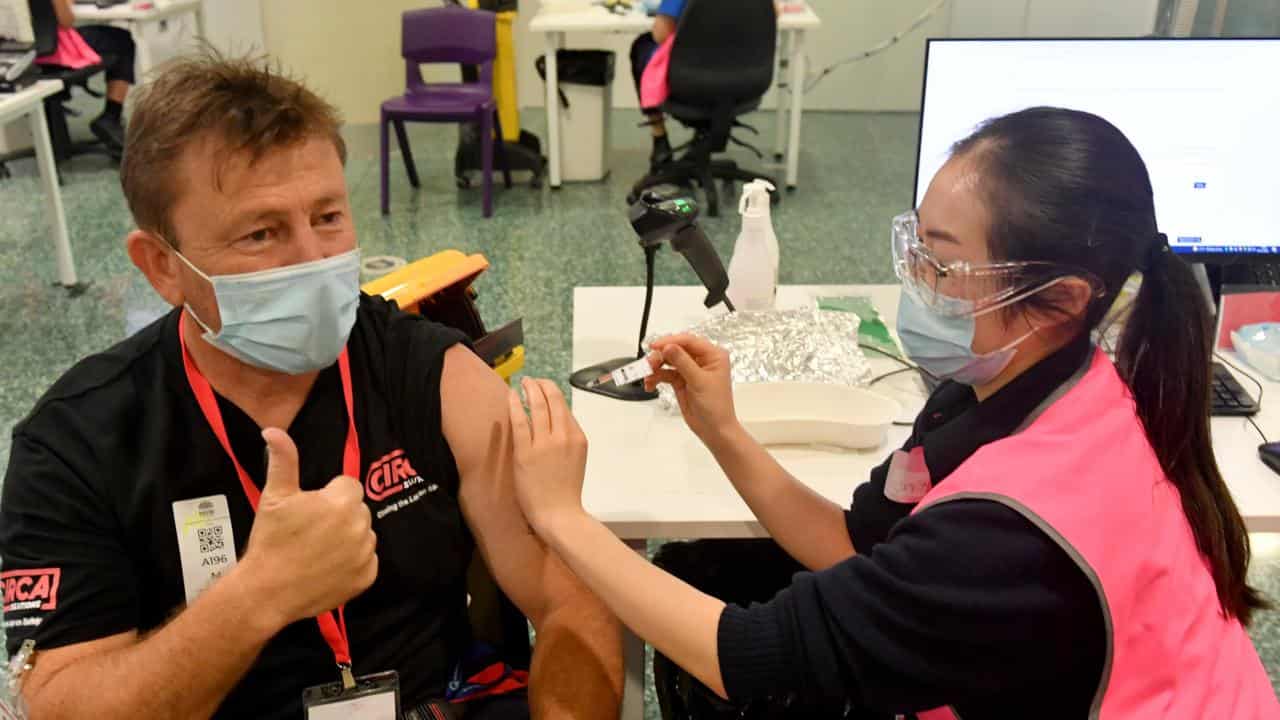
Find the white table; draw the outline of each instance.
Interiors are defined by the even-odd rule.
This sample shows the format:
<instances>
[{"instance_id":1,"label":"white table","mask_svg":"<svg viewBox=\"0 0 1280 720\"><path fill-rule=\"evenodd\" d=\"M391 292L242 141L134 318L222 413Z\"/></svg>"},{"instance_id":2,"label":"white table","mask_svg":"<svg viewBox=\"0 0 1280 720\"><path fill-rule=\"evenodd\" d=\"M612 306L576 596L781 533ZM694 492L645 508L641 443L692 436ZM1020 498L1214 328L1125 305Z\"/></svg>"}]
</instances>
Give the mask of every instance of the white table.
<instances>
[{"instance_id":1,"label":"white table","mask_svg":"<svg viewBox=\"0 0 1280 720\"><path fill-rule=\"evenodd\" d=\"M76 25L98 24L115 26L128 30L134 38L136 47L136 67L139 81L143 75L154 67L149 46L141 30L147 25L190 14L195 14L197 36L204 37L205 25L203 0L136 0L132 2L102 9L92 5L75 4L73 7Z\"/></svg>"},{"instance_id":2,"label":"white table","mask_svg":"<svg viewBox=\"0 0 1280 720\"><path fill-rule=\"evenodd\" d=\"M582 502L588 511L640 552L649 538L733 538L768 537L711 456L676 414L669 414L656 403L625 403L574 389L572 396L573 411L591 442ZM1213 418L1212 431L1217 461L1251 532L1280 532L1280 477L1264 465L1256 456L1260 437L1243 418ZM639 287L597 287L574 289L573 368L577 368L634 352L644 289ZM853 491L890 450L905 441L910 428L891 426L886 445L871 451L846 452L801 448L772 448L772 453L794 476L834 502L847 507ZM660 333L682 330L707 318L702 302L706 291L696 287L659 287L655 293L649 332ZM898 285L861 286L785 286L779 289L779 307L800 307L818 296L862 295L870 297L889 327L894 328L898 301ZM628 633L624 656L627 673L622 720L638 720L643 714L643 645ZM875 390L898 400L904 406L903 421L911 421L924 402L924 388L910 372L877 383ZM1264 381L1265 395L1256 421L1271 439L1280 440L1280 384ZM899 367L894 361L867 355L876 375ZM1240 379L1254 393L1250 381Z\"/></svg>"},{"instance_id":3,"label":"white table","mask_svg":"<svg viewBox=\"0 0 1280 720\"><path fill-rule=\"evenodd\" d=\"M26 116L32 136L36 161L47 206L46 215L50 222L57 266L58 284L74 290L78 286L74 263L59 186L56 164L44 110L43 100L62 91L63 85L62 80L42 80L19 92L11 94L0 94L0 126Z\"/></svg>"},{"instance_id":4,"label":"white table","mask_svg":"<svg viewBox=\"0 0 1280 720\"><path fill-rule=\"evenodd\" d=\"M549 179L552 187L561 187L561 143L559 122L557 50L564 47L566 32L639 34L652 29L653 19L637 12L614 14L601 6L580 7L557 5L545 0L530 24L531 32L544 34L546 51L546 105L548 128ZM780 39L777 55L779 61L775 155L781 159L785 150L786 164L786 184L789 189L796 187L799 165L800 137L804 83L807 71L804 45L806 31L821 27L821 19L807 4L801 11L786 11L779 15L778 24ZM784 126L788 97L790 101L790 123Z\"/></svg>"}]
</instances>

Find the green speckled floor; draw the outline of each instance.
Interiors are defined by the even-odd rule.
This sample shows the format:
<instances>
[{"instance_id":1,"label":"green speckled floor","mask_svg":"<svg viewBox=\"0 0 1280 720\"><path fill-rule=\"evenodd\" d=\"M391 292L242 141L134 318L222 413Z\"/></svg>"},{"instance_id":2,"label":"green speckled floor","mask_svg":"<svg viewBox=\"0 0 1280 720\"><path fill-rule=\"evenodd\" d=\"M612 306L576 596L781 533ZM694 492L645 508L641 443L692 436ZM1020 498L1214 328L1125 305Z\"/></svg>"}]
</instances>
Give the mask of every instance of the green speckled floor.
<instances>
[{"instance_id":1,"label":"green speckled floor","mask_svg":"<svg viewBox=\"0 0 1280 720\"><path fill-rule=\"evenodd\" d=\"M623 199L630 184L647 165L648 137L628 112L614 113L612 175L603 183L536 189L520 182L511 190L496 190L494 218L481 219L479 189L458 191L452 176L454 126L411 126L410 133L424 187L412 191L397 157L392 160L392 214L386 219L378 214L377 133L373 125L347 128L350 156L347 175L363 252L417 258L448 247L484 253L494 266L479 282L481 312L491 326L517 316L525 318L529 373L565 380L570 370L572 288L579 285L643 284L643 261L626 220ZM113 169L102 158L79 158L66 167L63 193L79 274L93 284L84 296L73 299L53 286L53 257L32 161L11 164L15 177L0 182L0 356L5 359L0 381L0 466L7 464L10 429L58 375L84 354L105 348L163 309L122 249L122 238L131 226ZM782 281L790 283L892 282L886 239L888 219L910 205L917 126L916 116L901 114L806 114L799 189L773 210L782 252ZM1253 578L1271 597L1280 598L1280 536L1258 536ZM1280 688L1280 612L1261 613L1252 632L1274 681ZM696 284L696 279L679 258L664 251L658 269L659 284ZM736 212L703 223L726 259L737 231ZM543 113L528 111L523 126L545 138ZM763 113L750 120L772 144L773 115ZM749 166L762 164L742 150L732 155ZM619 308L625 323L635 308Z\"/></svg>"}]
</instances>

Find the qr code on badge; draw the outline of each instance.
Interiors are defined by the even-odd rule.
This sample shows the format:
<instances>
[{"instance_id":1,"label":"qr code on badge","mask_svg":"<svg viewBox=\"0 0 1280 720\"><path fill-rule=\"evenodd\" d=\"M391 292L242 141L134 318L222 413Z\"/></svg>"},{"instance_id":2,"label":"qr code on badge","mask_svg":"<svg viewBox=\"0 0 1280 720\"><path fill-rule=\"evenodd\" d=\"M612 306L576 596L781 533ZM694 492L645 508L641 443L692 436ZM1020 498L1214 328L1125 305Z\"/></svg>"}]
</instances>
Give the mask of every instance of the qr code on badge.
<instances>
[{"instance_id":1,"label":"qr code on badge","mask_svg":"<svg viewBox=\"0 0 1280 720\"><path fill-rule=\"evenodd\" d=\"M200 553L209 553L224 549L223 527L219 526L213 526L205 528L197 528L197 533Z\"/></svg>"}]
</instances>

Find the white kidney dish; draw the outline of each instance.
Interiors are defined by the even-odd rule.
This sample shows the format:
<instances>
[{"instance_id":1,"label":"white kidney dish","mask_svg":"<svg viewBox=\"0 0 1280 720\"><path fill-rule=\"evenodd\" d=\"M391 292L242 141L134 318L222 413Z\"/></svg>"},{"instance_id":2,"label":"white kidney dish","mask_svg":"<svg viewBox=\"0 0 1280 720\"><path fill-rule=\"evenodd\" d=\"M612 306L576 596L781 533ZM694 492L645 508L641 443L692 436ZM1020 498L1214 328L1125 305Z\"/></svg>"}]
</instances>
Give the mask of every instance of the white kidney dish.
<instances>
[{"instance_id":1,"label":"white kidney dish","mask_svg":"<svg viewBox=\"0 0 1280 720\"><path fill-rule=\"evenodd\" d=\"M886 441L888 428L901 412L901 407L894 400L862 388L839 384L796 382L739 383L734 389L735 403L739 419L750 434L763 445L807 445L830 446L847 449L866 449L878 447Z\"/></svg>"}]
</instances>

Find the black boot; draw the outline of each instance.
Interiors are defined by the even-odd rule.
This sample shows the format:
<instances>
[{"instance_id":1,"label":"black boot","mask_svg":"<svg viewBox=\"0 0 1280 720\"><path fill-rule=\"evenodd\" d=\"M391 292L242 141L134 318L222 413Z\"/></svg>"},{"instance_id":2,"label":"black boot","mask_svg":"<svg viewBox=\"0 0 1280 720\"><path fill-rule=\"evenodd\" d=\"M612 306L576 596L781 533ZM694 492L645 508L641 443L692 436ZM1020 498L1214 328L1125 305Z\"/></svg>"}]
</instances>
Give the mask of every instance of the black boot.
<instances>
[{"instance_id":1,"label":"black boot","mask_svg":"<svg viewBox=\"0 0 1280 720\"><path fill-rule=\"evenodd\" d=\"M656 173L661 167L671 162L673 157L672 149L668 138L665 134L653 137L653 145L650 158L650 174Z\"/></svg>"},{"instance_id":2,"label":"black boot","mask_svg":"<svg viewBox=\"0 0 1280 720\"><path fill-rule=\"evenodd\" d=\"M107 148L114 155L118 156L122 153L125 140L125 131L121 118L121 104L108 101L102 113L90 123L90 130Z\"/></svg>"}]
</instances>

